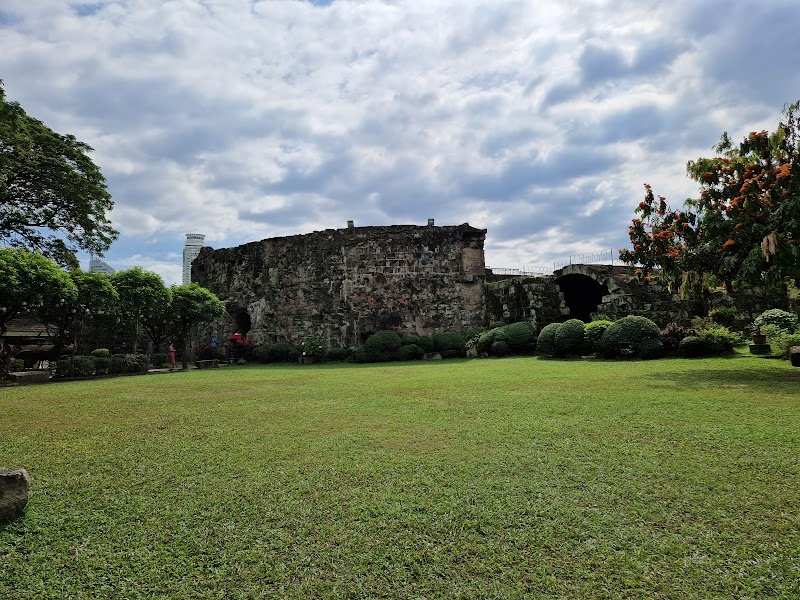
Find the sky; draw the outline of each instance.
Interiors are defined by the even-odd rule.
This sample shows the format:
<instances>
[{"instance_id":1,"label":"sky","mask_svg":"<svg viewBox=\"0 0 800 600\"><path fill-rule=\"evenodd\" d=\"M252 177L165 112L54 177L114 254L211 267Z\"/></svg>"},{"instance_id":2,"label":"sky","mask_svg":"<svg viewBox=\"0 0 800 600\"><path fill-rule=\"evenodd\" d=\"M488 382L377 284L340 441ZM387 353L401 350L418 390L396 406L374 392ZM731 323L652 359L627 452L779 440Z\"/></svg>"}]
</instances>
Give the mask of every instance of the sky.
<instances>
[{"instance_id":1,"label":"sky","mask_svg":"<svg viewBox=\"0 0 800 600\"><path fill-rule=\"evenodd\" d=\"M437 225L469 224L486 230L486 265L497 268L549 267L576 254L630 246L627 229L648 182L674 206L697 194L697 184L686 177L686 162L710 154L723 131L739 142L749 131L774 130L785 104L800 100L800 7L795 0L584 0L408 0L404 1L350 0L0 0L0 74L7 97L57 132L72 134L95 149L91 156L105 176L115 204L109 218L121 234L104 257L116 269L138 265L161 274L167 283L179 283L185 233L204 233L208 245L219 249L266 238L355 225L425 224L432 217Z\"/></svg>"}]
</instances>

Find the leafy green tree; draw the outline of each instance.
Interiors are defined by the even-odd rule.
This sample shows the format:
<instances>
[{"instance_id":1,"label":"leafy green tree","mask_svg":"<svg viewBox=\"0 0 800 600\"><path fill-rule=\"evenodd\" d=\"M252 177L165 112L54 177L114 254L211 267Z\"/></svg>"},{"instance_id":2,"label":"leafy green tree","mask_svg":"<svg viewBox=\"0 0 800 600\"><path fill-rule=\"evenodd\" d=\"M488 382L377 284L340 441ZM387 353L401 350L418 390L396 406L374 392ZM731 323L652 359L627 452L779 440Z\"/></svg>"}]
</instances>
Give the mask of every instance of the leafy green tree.
<instances>
[{"instance_id":1,"label":"leafy green tree","mask_svg":"<svg viewBox=\"0 0 800 600\"><path fill-rule=\"evenodd\" d=\"M680 285L683 290L701 285L710 275L732 290L734 281L758 284L769 284L800 277L800 125L797 114L800 102L785 108L783 119L774 133L752 132L736 147L725 133L716 147L717 157L688 162L688 175L700 184L699 198L685 200L683 211L668 207L665 197L656 198L650 186L646 185L646 196L635 211L641 216L634 219L629 229L633 250L624 250L619 254L624 262L640 265L640 275L647 280L656 268L663 279Z\"/></svg>"},{"instance_id":2,"label":"leafy green tree","mask_svg":"<svg viewBox=\"0 0 800 600\"><path fill-rule=\"evenodd\" d=\"M50 305L42 305L39 314L44 322L55 327L58 338L74 344L77 350L83 330L88 320L95 316L114 313L119 300L119 296L107 276L100 273L87 272L76 269L69 272L68 276L76 288L77 293L74 297L59 303Z\"/></svg>"},{"instance_id":3,"label":"leafy green tree","mask_svg":"<svg viewBox=\"0 0 800 600\"><path fill-rule=\"evenodd\" d=\"M6 334L8 322L16 317L27 313L40 315L48 308L74 302L78 294L77 288L67 273L62 270L51 260L39 254L16 248L0 248L0 313L0 335Z\"/></svg>"},{"instance_id":4,"label":"leafy green tree","mask_svg":"<svg viewBox=\"0 0 800 600\"><path fill-rule=\"evenodd\" d=\"M169 303L169 292L162 279L158 274L146 271L139 267L134 267L129 269L114 273L111 277L111 282L119 295L119 305L121 316L129 321L134 338L132 350L135 354L138 350L138 343L142 330L143 322L157 318L160 318Z\"/></svg>"},{"instance_id":5,"label":"leafy green tree","mask_svg":"<svg viewBox=\"0 0 800 600\"><path fill-rule=\"evenodd\" d=\"M187 285L175 286L171 287L172 297L171 311L173 320L173 330L178 342L183 347L182 358L183 369L188 369L189 332L192 328L202 323L212 322L222 316L225 311L225 305L211 292L195 283Z\"/></svg>"},{"instance_id":6,"label":"leafy green tree","mask_svg":"<svg viewBox=\"0 0 800 600\"><path fill-rule=\"evenodd\" d=\"M35 250L65 266L77 268L76 251L80 249L99 254L105 251L118 234L111 226L106 214L114 205L100 170L87 155L93 149L70 135L58 134L27 114L18 103L7 101L0 80L0 244Z\"/></svg>"},{"instance_id":7,"label":"leafy green tree","mask_svg":"<svg viewBox=\"0 0 800 600\"><path fill-rule=\"evenodd\" d=\"M147 354L150 355L155 352L159 352L162 343L170 337L173 324L171 316L172 304L172 289L164 287L162 296L154 306L143 316L141 324L148 337L150 347Z\"/></svg>"}]
</instances>

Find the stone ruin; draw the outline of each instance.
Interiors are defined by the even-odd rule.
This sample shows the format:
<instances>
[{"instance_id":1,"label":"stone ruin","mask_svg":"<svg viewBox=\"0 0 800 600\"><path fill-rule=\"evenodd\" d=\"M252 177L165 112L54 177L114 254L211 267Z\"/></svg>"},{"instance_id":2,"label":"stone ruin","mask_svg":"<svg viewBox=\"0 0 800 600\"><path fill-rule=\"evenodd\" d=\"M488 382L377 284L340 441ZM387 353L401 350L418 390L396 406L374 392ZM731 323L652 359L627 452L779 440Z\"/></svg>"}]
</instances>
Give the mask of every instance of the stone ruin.
<instances>
[{"instance_id":1,"label":"stone ruin","mask_svg":"<svg viewBox=\"0 0 800 600\"><path fill-rule=\"evenodd\" d=\"M663 327L668 322L688 323L692 317L708 310L697 301L681 299L678 294L657 283L646 284L635 278L632 267L600 265L570 265L544 277L494 275L484 264L485 229L476 229L466 223L458 226L404 225L330 229L303 235L273 238L225 249L203 248L192 266L192 280L214 292L227 306L225 319L207 332L221 338L237 330L258 343L286 342L297 346L310 339L321 339L327 347L356 347L377 330L390 329L406 335L428 335L442 331L466 332L495 321L528 321L538 327L576 317L588 322L595 313L614 319L631 314L647 316ZM737 296L737 308L749 322L764 309L785 305L786 298L764 296L757 290Z\"/></svg>"}]
</instances>

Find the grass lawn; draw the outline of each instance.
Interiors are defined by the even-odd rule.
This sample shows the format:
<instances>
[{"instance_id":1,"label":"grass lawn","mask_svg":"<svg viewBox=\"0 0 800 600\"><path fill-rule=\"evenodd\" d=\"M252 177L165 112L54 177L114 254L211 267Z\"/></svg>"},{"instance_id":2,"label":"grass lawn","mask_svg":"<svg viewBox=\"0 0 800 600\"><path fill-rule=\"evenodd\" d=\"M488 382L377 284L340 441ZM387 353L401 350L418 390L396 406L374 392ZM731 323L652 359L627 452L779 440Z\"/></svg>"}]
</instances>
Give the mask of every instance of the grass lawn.
<instances>
[{"instance_id":1,"label":"grass lawn","mask_svg":"<svg viewBox=\"0 0 800 600\"><path fill-rule=\"evenodd\" d=\"M32 478L32 497L25 517L0 529L0 598L250 598L255 597L322 598L800 598L800 370L783 361L741 358L636 362L560 361L524 358L373 365L255 366L0 389L0 466L27 468Z\"/></svg>"}]
</instances>

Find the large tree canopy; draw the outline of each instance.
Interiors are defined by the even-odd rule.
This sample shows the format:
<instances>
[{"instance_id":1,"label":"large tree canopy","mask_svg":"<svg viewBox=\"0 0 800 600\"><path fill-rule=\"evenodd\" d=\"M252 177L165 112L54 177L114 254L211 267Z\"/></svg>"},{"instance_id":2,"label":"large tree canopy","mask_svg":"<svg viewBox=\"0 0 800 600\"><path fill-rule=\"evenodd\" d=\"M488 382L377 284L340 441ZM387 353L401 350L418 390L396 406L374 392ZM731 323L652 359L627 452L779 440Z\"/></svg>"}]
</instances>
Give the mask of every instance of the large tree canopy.
<instances>
[{"instance_id":1,"label":"large tree canopy","mask_svg":"<svg viewBox=\"0 0 800 600\"><path fill-rule=\"evenodd\" d=\"M145 320L162 319L165 308L169 305L170 297L170 292L159 275L153 272L145 271L140 267L134 267L129 269L114 273L111 277L111 282L118 294L120 311L124 317L130 320L133 332L133 352L137 352L139 336Z\"/></svg>"},{"instance_id":2,"label":"large tree canopy","mask_svg":"<svg viewBox=\"0 0 800 600\"><path fill-rule=\"evenodd\" d=\"M688 175L700 184L699 199L687 199L682 210L674 210L668 206L664 197L656 198L650 186L646 184L646 195L636 211L642 218L635 218L629 229L633 250L621 250L621 258L626 262L640 265L642 275L647 278L656 267L663 278L684 286L701 282L705 275L713 275L730 290L735 280L755 284L769 283L800 277L800 128L797 115L800 102L785 108L783 119L774 133L753 132L735 147L725 133L715 149L719 156L688 162Z\"/></svg>"},{"instance_id":3,"label":"large tree canopy","mask_svg":"<svg viewBox=\"0 0 800 600\"><path fill-rule=\"evenodd\" d=\"M183 369L188 368L187 358L188 354L188 336L191 328L202 323L212 322L222 316L225 311L225 305L213 293L195 283L187 285L175 286L171 287L172 297L171 309L175 334L183 348Z\"/></svg>"},{"instance_id":4,"label":"large tree canopy","mask_svg":"<svg viewBox=\"0 0 800 600\"><path fill-rule=\"evenodd\" d=\"M105 214L114 206L100 170L87 155L93 149L70 135L59 135L41 122L27 115L18 103L7 101L0 80L0 244L35 250L65 266L77 267L76 251L80 249L101 255L118 235Z\"/></svg>"}]
</instances>

